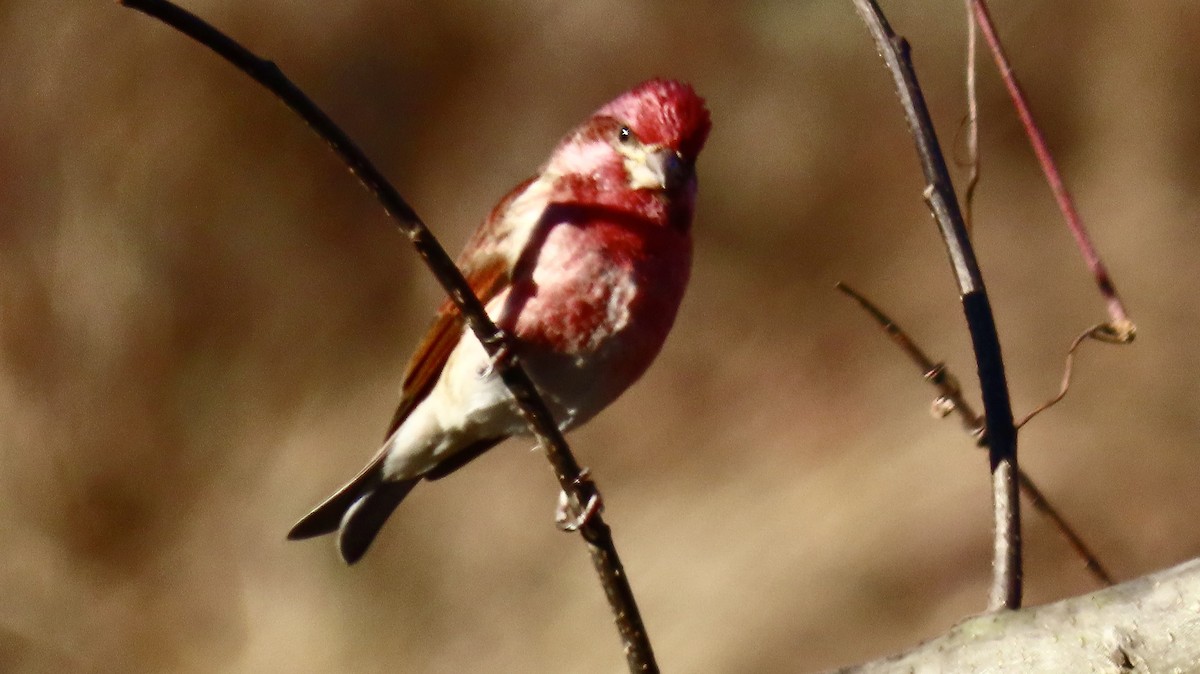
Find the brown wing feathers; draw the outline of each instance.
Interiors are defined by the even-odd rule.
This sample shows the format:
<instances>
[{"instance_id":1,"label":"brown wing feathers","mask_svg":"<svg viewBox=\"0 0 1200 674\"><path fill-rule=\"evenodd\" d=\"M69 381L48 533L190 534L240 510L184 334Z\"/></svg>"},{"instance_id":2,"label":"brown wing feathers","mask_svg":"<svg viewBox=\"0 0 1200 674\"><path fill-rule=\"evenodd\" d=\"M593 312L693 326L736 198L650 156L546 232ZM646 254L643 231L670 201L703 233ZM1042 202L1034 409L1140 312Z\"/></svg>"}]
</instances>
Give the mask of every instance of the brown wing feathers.
<instances>
[{"instance_id":1,"label":"brown wing feathers","mask_svg":"<svg viewBox=\"0 0 1200 674\"><path fill-rule=\"evenodd\" d=\"M287 535L292 540L324 535L339 530L338 544L346 563L354 563L363 555L388 517L420 479L385 481L382 472L386 451L385 446L357 476L298 522ZM465 321L455 305L448 298L440 307L432 326L418 346L406 369L402 385L400 402L388 426L385 440L391 437L417 405L424 400L437 382L450 355L462 337ZM468 244L460 264L471 288L485 305L508 285L511 271L504 255L480 255L498 243L487 236L497 234L496 227L514 198L529 185L528 181L514 189L490 214L488 226L480 229ZM423 477L438 479L460 468L503 439L496 438L479 441L448 458ZM464 259L473 259L475 264L463 265Z\"/></svg>"}]
</instances>

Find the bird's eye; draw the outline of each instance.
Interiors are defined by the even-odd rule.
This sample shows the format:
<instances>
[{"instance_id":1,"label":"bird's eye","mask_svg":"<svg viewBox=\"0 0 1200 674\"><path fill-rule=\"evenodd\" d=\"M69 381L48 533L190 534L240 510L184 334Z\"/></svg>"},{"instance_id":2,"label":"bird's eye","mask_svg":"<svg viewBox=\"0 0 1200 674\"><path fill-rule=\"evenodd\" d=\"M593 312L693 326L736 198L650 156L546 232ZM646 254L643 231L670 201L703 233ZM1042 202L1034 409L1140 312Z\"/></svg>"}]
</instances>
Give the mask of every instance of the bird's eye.
<instances>
[{"instance_id":1,"label":"bird's eye","mask_svg":"<svg viewBox=\"0 0 1200 674\"><path fill-rule=\"evenodd\" d=\"M634 137L628 126L623 126L619 129L618 136L619 143L628 144L634 141Z\"/></svg>"}]
</instances>

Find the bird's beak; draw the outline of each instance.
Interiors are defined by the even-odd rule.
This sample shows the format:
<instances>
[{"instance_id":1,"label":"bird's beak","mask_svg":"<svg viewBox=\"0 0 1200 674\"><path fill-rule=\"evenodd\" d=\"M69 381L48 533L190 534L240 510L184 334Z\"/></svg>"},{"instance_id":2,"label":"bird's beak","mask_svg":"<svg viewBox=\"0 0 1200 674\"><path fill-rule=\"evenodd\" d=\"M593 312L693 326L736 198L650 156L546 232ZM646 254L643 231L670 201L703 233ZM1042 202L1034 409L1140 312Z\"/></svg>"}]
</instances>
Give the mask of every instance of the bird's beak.
<instances>
[{"instance_id":1,"label":"bird's beak","mask_svg":"<svg viewBox=\"0 0 1200 674\"><path fill-rule=\"evenodd\" d=\"M634 189L642 189L670 191L684 184L691 175L692 166L676 152L668 148L649 146L625 154L625 162L630 181L630 186Z\"/></svg>"}]
</instances>

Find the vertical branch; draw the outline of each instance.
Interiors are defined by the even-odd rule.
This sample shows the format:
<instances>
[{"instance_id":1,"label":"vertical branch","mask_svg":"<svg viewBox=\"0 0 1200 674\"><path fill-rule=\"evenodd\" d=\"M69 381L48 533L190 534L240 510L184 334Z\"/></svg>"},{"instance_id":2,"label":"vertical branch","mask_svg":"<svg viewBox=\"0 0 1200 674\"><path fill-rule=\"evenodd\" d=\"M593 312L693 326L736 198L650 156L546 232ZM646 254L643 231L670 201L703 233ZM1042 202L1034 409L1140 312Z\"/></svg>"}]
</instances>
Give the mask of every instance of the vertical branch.
<instances>
[{"instance_id":1,"label":"vertical branch","mask_svg":"<svg viewBox=\"0 0 1200 674\"><path fill-rule=\"evenodd\" d=\"M974 194L980 178L980 168L977 82L977 30L971 15L971 0L967 0L967 43L966 76L965 80L967 101L967 149L968 175L964 191L964 220L969 234L973 226Z\"/></svg>"},{"instance_id":2,"label":"vertical branch","mask_svg":"<svg viewBox=\"0 0 1200 674\"><path fill-rule=\"evenodd\" d=\"M120 0L121 4L154 17L211 49L276 96L332 148L360 181L374 195L410 241L459 310L497 367L502 379L512 393L531 431L537 438L571 506L581 512L599 493L580 467L532 381L516 359L504 357L506 336L493 322L459 270L425 224L363 152L322 110L285 76L273 62L262 59L208 23L166 0ZM615 619L631 673L659 671L640 613L608 527L598 512L590 512L577 527L586 542Z\"/></svg>"},{"instance_id":3,"label":"vertical branch","mask_svg":"<svg viewBox=\"0 0 1200 674\"><path fill-rule=\"evenodd\" d=\"M874 0L853 0L892 76L914 138L927 185L924 193L946 246L959 291L975 354L989 436L989 456L992 478L994 514L993 579L989 605L992 610L1019 608L1022 593L1021 540L1017 472L1016 435L998 335L984 285L933 125L911 62L908 43L894 33Z\"/></svg>"},{"instance_id":4,"label":"vertical branch","mask_svg":"<svg viewBox=\"0 0 1200 674\"><path fill-rule=\"evenodd\" d=\"M1030 107L1001 43L984 0L966 0L996 63L998 69L1055 199L1106 304L1110 318L1107 340L1124 343L1133 340L1136 329L1127 312L1104 263L1094 246L1069 191L1066 187L1043 135L1033 118Z\"/></svg>"},{"instance_id":5,"label":"vertical branch","mask_svg":"<svg viewBox=\"0 0 1200 674\"><path fill-rule=\"evenodd\" d=\"M957 379L944 363L934 361L898 324L867 298L846 284L838 281L836 288L851 298L872 317L890 339L917 365L925 380L940 392L931 409L938 418L954 413L958 415L964 428L980 447L986 447L989 441L985 419L977 414L963 393ZM1024 470L1018 468L1017 475L1020 489L1029 499L1034 508L1048 518L1078 556L1084 561L1085 567L1102 586L1113 585L1113 578L1074 529L1050 502ZM1019 428L1033 416L1061 399L1070 383L1071 364L1074 351L1089 334L1085 333L1076 340L1068 354L1062 392L1053 400L1043 405L1015 425Z\"/></svg>"}]
</instances>

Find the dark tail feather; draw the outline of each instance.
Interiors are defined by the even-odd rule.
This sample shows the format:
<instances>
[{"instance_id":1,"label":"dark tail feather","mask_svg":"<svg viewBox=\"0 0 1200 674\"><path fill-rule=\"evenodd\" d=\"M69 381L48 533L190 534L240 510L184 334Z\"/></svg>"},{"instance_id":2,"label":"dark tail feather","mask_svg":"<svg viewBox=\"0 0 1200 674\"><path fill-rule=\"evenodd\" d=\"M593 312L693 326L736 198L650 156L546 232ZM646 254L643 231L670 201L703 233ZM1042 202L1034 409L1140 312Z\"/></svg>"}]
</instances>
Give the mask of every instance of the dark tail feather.
<instances>
[{"instance_id":1,"label":"dark tail feather","mask_svg":"<svg viewBox=\"0 0 1200 674\"><path fill-rule=\"evenodd\" d=\"M286 536L290 540L300 540L324 535L339 531L338 546L345 561L351 565L362 557L389 516L420 479L438 480L459 469L505 438L486 438L469 445L432 468L420 478L396 481L385 481L382 476L386 446L362 472L296 523Z\"/></svg>"},{"instance_id":2,"label":"dark tail feather","mask_svg":"<svg viewBox=\"0 0 1200 674\"><path fill-rule=\"evenodd\" d=\"M360 497L349 506L341 520L338 544L342 556L347 564L354 564L363 556L390 515L418 482L420 478L393 482L381 482L363 492Z\"/></svg>"},{"instance_id":3,"label":"dark tail feather","mask_svg":"<svg viewBox=\"0 0 1200 674\"><path fill-rule=\"evenodd\" d=\"M372 488L379 480L374 474L364 474L357 477L319 505L295 524L287 535L287 540L302 540L332 533L338 529L345 514L361 496L363 492Z\"/></svg>"},{"instance_id":4,"label":"dark tail feather","mask_svg":"<svg viewBox=\"0 0 1200 674\"><path fill-rule=\"evenodd\" d=\"M383 481L383 464L386 455L382 450L353 478L294 525L287 535L288 540L300 540L333 533L339 529L347 512L361 497L377 488Z\"/></svg>"},{"instance_id":5,"label":"dark tail feather","mask_svg":"<svg viewBox=\"0 0 1200 674\"><path fill-rule=\"evenodd\" d=\"M377 459L353 479L296 523L286 536L290 540L299 540L329 534L339 530L338 545L345 562L352 564L361 558L389 516L421 478L391 482L382 479L382 459Z\"/></svg>"}]
</instances>

